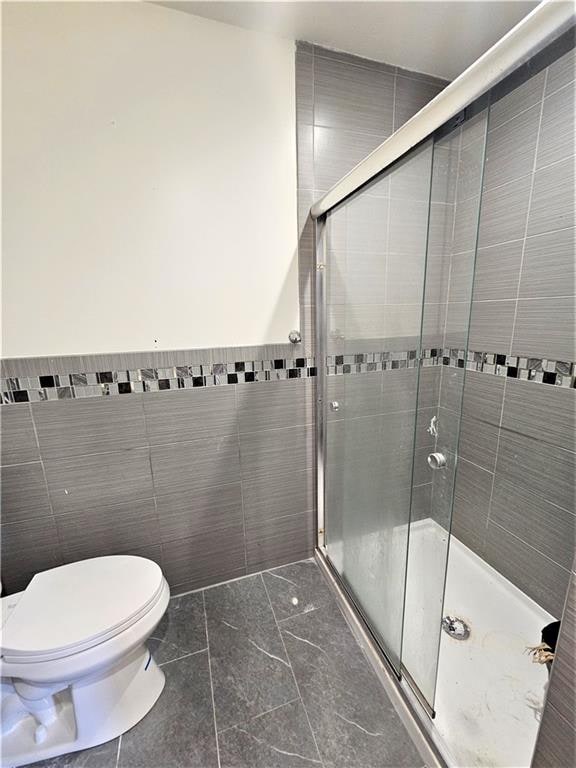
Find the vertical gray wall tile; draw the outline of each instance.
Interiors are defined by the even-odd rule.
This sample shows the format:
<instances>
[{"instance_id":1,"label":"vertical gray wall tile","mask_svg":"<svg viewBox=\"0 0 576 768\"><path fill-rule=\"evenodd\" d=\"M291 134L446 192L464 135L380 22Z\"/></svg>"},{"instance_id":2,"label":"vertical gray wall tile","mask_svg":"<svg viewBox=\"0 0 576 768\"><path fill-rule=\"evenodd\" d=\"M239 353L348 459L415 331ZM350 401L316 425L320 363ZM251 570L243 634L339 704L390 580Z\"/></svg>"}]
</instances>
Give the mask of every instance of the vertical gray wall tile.
<instances>
[{"instance_id":1,"label":"vertical gray wall tile","mask_svg":"<svg viewBox=\"0 0 576 768\"><path fill-rule=\"evenodd\" d=\"M484 174L484 189L490 189L532 173L540 120L541 108L539 104L521 113L507 122L489 131L486 143L486 152Z\"/></svg>"},{"instance_id":2,"label":"vertical gray wall tile","mask_svg":"<svg viewBox=\"0 0 576 768\"><path fill-rule=\"evenodd\" d=\"M62 556L55 523L52 517L46 517L40 525L38 520L25 520L18 522L3 524L0 528L2 574L3 591L10 593L25 589L32 577L39 571L46 570L62 564Z\"/></svg>"},{"instance_id":3,"label":"vertical gray wall tile","mask_svg":"<svg viewBox=\"0 0 576 768\"><path fill-rule=\"evenodd\" d=\"M34 462L25 464L5 466L1 467L1 510L3 523L13 523L19 521L45 517L51 514L51 509L42 466L40 462ZM42 521L37 524L42 527Z\"/></svg>"},{"instance_id":4,"label":"vertical gray wall tile","mask_svg":"<svg viewBox=\"0 0 576 768\"><path fill-rule=\"evenodd\" d=\"M215 438L210 438L194 441L168 445L152 446L150 454L155 491L157 496L201 489L236 482L240 479L240 470L237 434Z\"/></svg>"},{"instance_id":5,"label":"vertical gray wall tile","mask_svg":"<svg viewBox=\"0 0 576 768\"><path fill-rule=\"evenodd\" d=\"M154 498L134 502L100 505L95 508L83 508L77 511L56 516L55 520L65 562L72 562L80 559L117 554L129 554L158 544L160 537Z\"/></svg>"},{"instance_id":6,"label":"vertical gray wall tile","mask_svg":"<svg viewBox=\"0 0 576 768\"><path fill-rule=\"evenodd\" d=\"M572 157L575 153L574 123L575 95L573 86L567 86L544 100L542 119L536 162L538 168Z\"/></svg>"},{"instance_id":7,"label":"vertical gray wall tile","mask_svg":"<svg viewBox=\"0 0 576 768\"><path fill-rule=\"evenodd\" d=\"M520 113L540 103L543 96L545 76L545 72L541 71L511 91L503 97L493 102L490 108L490 128L495 128L503 123L508 121Z\"/></svg>"},{"instance_id":8,"label":"vertical gray wall tile","mask_svg":"<svg viewBox=\"0 0 576 768\"><path fill-rule=\"evenodd\" d=\"M502 243L478 249L476 255L473 295L475 300L480 301L508 299L516 299L523 251L523 240L517 240L509 243Z\"/></svg>"},{"instance_id":9,"label":"vertical gray wall tile","mask_svg":"<svg viewBox=\"0 0 576 768\"><path fill-rule=\"evenodd\" d=\"M534 386L530 381L508 380L506 386L502 422L503 429L522 434L546 444L572 451L576 450L576 416L574 392L569 389L556 387Z\"/></svg>"},{"instance_id":10,"label":"vertical gray wall tile","mask_svg":"<svg viewBox=\"0 0 576 768\"><path fill-rule=\"evenodd\" d=\"M296 88L296 118L299 125L306 124L313 125L314 105L313 53L298 47L296 51L296 70L295 74Z\"/></svg>"},{"instance_id":11,"label":"vertical gray wall tile","mask_svg":"<svg viewBox=\"0 0 576 768\"><path fill-rule=\"evenodd\" d=\"M228 386L148 393L143 399L146 427L150 444L165 444L188 441L208 437L213 438L237 433L236 402L234 387Z\"/></svg>"},{"instance_id":12,"label":"vertical gray wall tile","mask_svg":"<svg viewBox=\"0 0 576 768\"><path fill-rule=\"evenodd\" d=\"M488 563L554 616L561 616L570 575L569 571L554 563L518 538L496 524L488 523L485 550L485 558Z\"/></svg>"},{"instance_id":13,"label":"vertical gray wall tile","mask_svg":"<svg viewBox=\"0 0 576 768\"><path fill-rule=\"evenodd\" d=\"M479 248L524 238L531 186L531 177L528 175L513 181L507 182L490 190L485 190L482 195L478 244Z\"/></svg>"},{"instance_id":14,"label":"vertical gray wall tile","mask_svg":"<svg viewBox=\"0 0 576 768\"><path fill-rule=\"evenodd\" d=\"M534 495L524 488L508 483L499 472L495 478L490 520L504 528L538 551L565 568L570 568L574 556L576 535L576 516L571 512L563 510Z\"/></svg>"},{"instance_id":15,"label":"vertical gray wall tile","mask_svg":"<svg viewBox=\"0 0 576 768\"><path fill-rule=\"evenodd\" d=\"M17 464L39 460L39 452L30 411L30 405L24 404L3 408L0 417L1 446L0 451L0 461L1 465Z\"/></svg>"},{"instance_id":16,"label":"vertical gray wall tile","mask_svg":"<svg viewBox=\"0 0 576 768\"><path fill-rule=\"evenodd\" d=\"M244 531L242 523L237 523L213 532L212 531L197 533L192 537L174 540L161 544L165 575L175 593L189 591L230 579L236 578L246 573Z\"/></svg>"},{"instance_id":17,"label":"vertical gray wall tile","mask_svg":"<svg viewBox=\"0 0 576 768\"><path fill-rule=\"evenodd\" d=\"M565 296L570 287L576 284L574 256L576 248L574 227L562 230L526 238L519 292L520 298L547 298L557 296Z\"/></svg>"},{"instance_id":18,"label":"vertical gray wall tile","mask_svg":"<svg viewBox=\"0 0 576 768\"><path fill-rule=\"evenodd\" d=\"M444 88L434 83L429 83L398 75L396 79L396 91L394 121L394 130L396 130L438 94Z\"/></svg>"},{"instance_id":19,"label":"vertical gray wall tile","mask_svg":"<svg viewBox=\"0 0 576 768\"><path fill-rule=\"evenodd\" d=\"M315 383L313 379L295 379L287 381L253 383L238 385L236 389L238 406L238 423L240 432L251 432L313 423L314 418L313 414Z\"/></svg>"},{"instance_id":20,"label":"vertical gray wall tile","mask_svg":"<svg viewBox=\"0 0 576 768\"><path fill-rule=\"evenodd\" d=\"M147 442L141 395L134 394L127 397L105 397L66 401L58 401L33 404L32 409L42 456L48 458L104 453L145 446Z\"/></svg>"},{"instance_id":21,"label":"vertical gray wall tile","mask_svg":"<svg viewBox=\"0 0 576 768\"><path fill-rule=\"evenodd\" d=\"M271 471L303 471L312 465L313 457L313 428L309 426L298 426L289 428L246 433L242 433L240 437L240 452L242 472L244 477L256 477L266 475Z\"/></svg>"},{"instance_id":22,"label":"vertical gray wall tile","mask_svg":"<svg viewBox=\"0 0 576 768\"><path fill-rule=\"evenodd\" d=\"M576 50L573 48L551 64L548 70L548 75L546 85L546 95L551 94L560 88L575 81L576 75Z\"/></svg>"},{"instance_id":23,"label":"vertical gray wall tile","mask_svg":"<svg viewBox=\"0 0 576 768\"><path fill-rule=\"evenodd\" d=\"M238 482L220 486L215 486L203 489L158 496L156 500L160 537L163 542L191 537L200 533L214 532L243 522L241 484Z\"/></svg>"},{"instance_id":24,"label":"vertical gray wall tile","mask_svg":"<svg viewBox=\"0 0 576 768\"><path fill-rule=\"evenodd\" d=\"M575 301L573 297L565 298L557 297L549 299L520 299L517 303L516 317L511 352L516 355L565 361L575 360ZM572 287L567 285L568 291Z\"/></svg>"},{"instance_id":25,"label":"vertical gray wall tile","mask_svg":"<svg viewBox=\"0 0 576 768\"><path fill-rule=\"evenodd\" d=\"M493 474L465 460L460 460L457 468L454 495L454 502L451 533L481 557L484 552L486 529L489 513Z\"/></svg>"},{"instance_id":26,"label":"vertical gray wall tile","mask_svg":"<svg viewBox=\"0 0 576 768\"><path fill-rule=\"evenodd\" d=\"M393 75L376 70L356 66L331 58L316 56L314 60L314 120L316 125L375 134L382 140L392 132L394 89L394 79Z\"/></svg>"},{"instance_id":27,"label":"vertical gray wall tile","mask_svg":"<svg viewBox=\"0 0 576 768\"><path fill-rule=\"evenodd\" d=\"M500 440L496 471L505 480L524 489L529 492L567 510L573 509L574 501L574 475L576 468L574 453L548 444L543 446L540 442L515 431L502 430Z\"/></svg>"},{"instance_id":28,"label":"vertical gray wall tile","mask_svg":"<svg viewBox=\"0 0 576 768\"><path fill-rule=\"evenodd\" d=\"M315 126L314 131L314 178L316 190L326 191L381 143L384 137L339 129Z\"/></svg>"},{"instance_id":29,"label":"vertical gray wall tile","mask_svg":"<svg viewBox=\"0 0 576 768\"><path fill-rule=\"evenodd\" d=\"M574 201L573 196L575 171L573 162L561 161L553 165L542 168L534 175L533 187L527 235L530 236L567 227L574 227L575 223Z\"/></svg>"},{"instance_id":30,"label":"vertical gray wall tile","mask_svg":"<svg viewBox=\"0 0 576 768\"><path fill-rule=\"evenodd\" d=\"M151 497L153 492L148 448L120 452L50 459L45 462L46 475L51 502L55 514L78 510L84 507L96 507L101 504L112 504L116 502L129 502Z\"/></svg>"},{"instance_id":31,"label":"vertical gray wall tile","mask_svg":"<svg viewBox=\"0 0 576 768\"><path fill-rule=\"evenodd\" d=\"M469 348L475 350L483 350L507 353L511 345L516 306L516 302L512 300L505 300L501 301L473 301L471 312L469 334Z\"/></svg>"},{"instance_id":32,"label":"vertical gray wall tile","mask_svg":"<svg viewBox=\"0 0 576 768\"><path fill-rule=\"evenodd\" d=\"M276 518L315 511L315 483L314 472L312 468L296 472L281 470L257 477L246 478L242 480L242 492L246 525L254 527Z\"/></svg>"}]
</instances>

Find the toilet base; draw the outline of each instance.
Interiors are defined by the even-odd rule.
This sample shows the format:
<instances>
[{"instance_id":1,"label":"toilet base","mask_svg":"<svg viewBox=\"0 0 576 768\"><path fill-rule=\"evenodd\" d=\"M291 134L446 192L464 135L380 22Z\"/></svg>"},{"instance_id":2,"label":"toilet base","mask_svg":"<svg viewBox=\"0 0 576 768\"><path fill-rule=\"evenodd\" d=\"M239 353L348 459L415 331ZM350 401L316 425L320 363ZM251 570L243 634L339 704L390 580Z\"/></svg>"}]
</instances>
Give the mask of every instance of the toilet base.
<instances>
[{"instance_id":1,"label":"toilet base","mask_svg":"<svg viewBox=\"0 0 576 768\"><path fill-rule=\"evenodd\" d=\"M14 768L68 753L93 747L114 739L131 728L147 714L159 698L165 683L164 673L157 665L145 645L141 645L113 666L87 678L78 679L54 696L56 715L55 719L38 733L38 721L31 716L24 717L7 733L2 736L0 768ZM3 696L15 696L15 693L7 693Z\"/></svg>"}]
</instances>

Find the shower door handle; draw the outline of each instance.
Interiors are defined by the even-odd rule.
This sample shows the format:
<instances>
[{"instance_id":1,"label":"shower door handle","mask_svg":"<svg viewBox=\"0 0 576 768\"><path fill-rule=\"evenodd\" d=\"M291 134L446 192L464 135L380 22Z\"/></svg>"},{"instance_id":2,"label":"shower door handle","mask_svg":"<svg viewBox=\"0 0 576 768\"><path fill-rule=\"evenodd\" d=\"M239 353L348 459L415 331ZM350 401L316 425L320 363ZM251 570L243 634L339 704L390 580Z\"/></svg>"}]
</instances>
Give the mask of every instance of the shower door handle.
<instances>
[{"instance_id":1,"label":"shower door handle","mask_svg":"<svg viewBox=\"0 0 576 768\"><path fill-rule=\"evenodd\" d=\"M334 412L338 411L340 407L340 405L338 401L331 401L329 405L330 405L330 409Z\"/></svg>"},{"instance_id":2,"label":"shower door handle","mask_svg":"<svg viewBox=\"0 0 576 768\"><path fill-rule=\"evenodd\" d=\"M446 457L441 453L430 453L427 458L428 465L433 469L437 470L445 467L447 462L446 461Z\"/></svg>"}]
</instances>

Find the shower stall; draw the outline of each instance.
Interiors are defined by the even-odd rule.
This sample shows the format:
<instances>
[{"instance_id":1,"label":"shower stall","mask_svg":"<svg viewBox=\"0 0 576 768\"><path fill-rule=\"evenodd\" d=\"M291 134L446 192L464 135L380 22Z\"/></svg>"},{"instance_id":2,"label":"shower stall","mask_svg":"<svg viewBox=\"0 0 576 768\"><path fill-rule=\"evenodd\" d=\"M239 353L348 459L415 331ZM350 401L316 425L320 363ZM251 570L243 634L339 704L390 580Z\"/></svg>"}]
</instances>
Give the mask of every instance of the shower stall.
<instances>
[{"instance_id":1,"label":"shower stall","mask_svg":"<svg viewBox=\"0 0 576 768\"><path fill-rule=\"evenodd\" d=\"M460 461L461 423L474 424L470 408L483 409L481 396L472 404L465 399L467 379L494 382L513 377L546 388L521 350L485 341L469 322L488 280L507 280L505 254L498 249L491 276L477 261L479 249L492 246L495 229L507 229L506 206L496 207L494 190L504 190L514 207L513 191L505 186L516 178L514 163L526 163L526 176L536 173L538 148L514 161L516 146L530 144L525 122L514 117L532 109L538 143L546 116L546 84L572 61L573 32L557 16L547 31L545 18L533 28L540 45L517 36L515 51L500 48L500 56L509 58L505 74L455 83L453 104L445 93L425 108L312 208L316 221L316 329L318 365L318 550L378 649L413 702L447 763L459 766L529 766L534 747L548 679L547 667L531 663L524 649L540 642L541 628L558 618L489 563L454 527L453 515ZM529 224L517 237L504 234L495 242L518 243L519 260L525 251ZM504 302L486 307L494 318L510 309ZM572 369L554 383L573 388ZM476 89L466 101L465 88ZM564 221L558 231L574 224ZM448 119L441 119L444 103Z\"/></svg>"}]
</instances>

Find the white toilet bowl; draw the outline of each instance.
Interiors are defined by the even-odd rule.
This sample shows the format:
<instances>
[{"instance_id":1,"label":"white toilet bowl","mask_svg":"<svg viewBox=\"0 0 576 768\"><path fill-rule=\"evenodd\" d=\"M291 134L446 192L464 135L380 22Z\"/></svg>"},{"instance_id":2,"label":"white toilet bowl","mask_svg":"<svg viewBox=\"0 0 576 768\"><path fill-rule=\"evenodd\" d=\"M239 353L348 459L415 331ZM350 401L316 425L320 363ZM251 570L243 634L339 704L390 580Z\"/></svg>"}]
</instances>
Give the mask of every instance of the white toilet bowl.
<instances>
[{"instance_id":1,"label":"white toilet bowl","mask_svg":"<svg viewBox=\"0 0 576 768\"><path fill-rule=\"evenodd\" d=\"M164 674L155 663L145 645L166 610L170 595L168 585L158 565L147 559L131 556L110 556L81 561L37 574L24 592L2 599L2 634L0 642L1 712L2 729L0 753L1 768L10 768L98 745L117 737L135 725L154 705L164 687Z\"/></svg>"}]
</instances>

